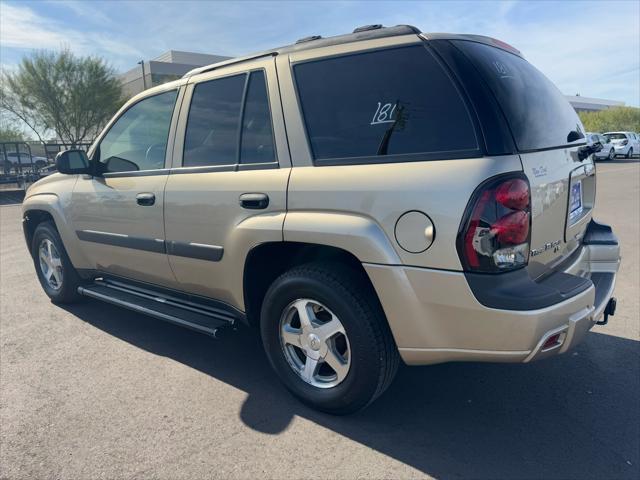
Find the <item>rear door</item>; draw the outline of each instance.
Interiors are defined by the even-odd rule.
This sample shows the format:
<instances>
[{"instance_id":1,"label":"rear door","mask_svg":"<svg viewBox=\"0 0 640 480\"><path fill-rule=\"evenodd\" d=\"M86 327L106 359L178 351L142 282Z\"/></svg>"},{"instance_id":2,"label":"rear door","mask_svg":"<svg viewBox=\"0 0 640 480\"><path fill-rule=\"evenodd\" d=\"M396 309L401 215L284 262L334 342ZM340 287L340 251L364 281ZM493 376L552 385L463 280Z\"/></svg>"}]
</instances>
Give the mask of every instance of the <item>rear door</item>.
<instances>
[{"instance_id":1,"label":"rear door","mask_svg":"<svg viewBox=\"0 0 640 480\"><path fill-rule=\"evenodd\" d=\"M502 49L473 41L455 40L453 44L473 63L492 92L507 120L522 161L523 169L531 184L532 204L531 249L529 264L529 272L535 276L543 273L569 255L576 249L590 219L595 200L595 170L591 156L581 160L578 152L586 142L583 126L575 111L557 88L539 71L520 56Z\"/></svg>"},{"instance_id":2,"label":"rear door","mask_svg":"<svg viewBox=\"0 0 640 480\"><path fill-rule=\"evenodd\" d=\"M181 290L223 301L242 309L242 286L244 261L248 251L258 243L282 240L282 229L286 208L286 190L290 167L273 56L200 75L191 81L186 90L175 142L174 161L165 189L165 225L167 249L170 264Z\"/></svg>"}]
</instances>

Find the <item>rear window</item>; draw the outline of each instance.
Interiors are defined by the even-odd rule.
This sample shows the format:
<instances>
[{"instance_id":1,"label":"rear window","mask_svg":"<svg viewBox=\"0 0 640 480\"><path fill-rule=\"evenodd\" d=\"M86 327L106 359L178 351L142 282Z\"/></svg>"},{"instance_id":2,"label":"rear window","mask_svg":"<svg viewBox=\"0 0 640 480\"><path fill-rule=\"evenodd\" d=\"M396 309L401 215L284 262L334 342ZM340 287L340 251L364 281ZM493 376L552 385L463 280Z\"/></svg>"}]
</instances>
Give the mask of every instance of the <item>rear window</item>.
<instances>
[{"instance_id":1,"label":"rear window","mask_svg":"<svg viewBox=\"0 0 640 480\"><path fill-rule=\"evenodd\" d=\"M620 140L627 139L626 135L621 133L607 133L609 134L605 134L612 140Z\"/></svg>"},{"instance_id":2,"label":"rear window","mask_svg":"<svg viewBox=\"0 0 640 480\"><path fill-rule=\"evenodd\" d=\"M458 40L452 42L470 58L494 94L506 117L519 150L524 151L545 149L564 146L574 143L584 143L584 129L574 109L553 83L527 61L518 56L497 48L475 42ZM578 133L576 141L569 136L572 131Z\"/></svg>"},{"instance_id":3,"label":"rear window","mask_svg":"<svg viewBox=\"0 0 640 480\"><path fill-rule=\"evenodd\" d=\"M429 51L423 46L410 46L300 63L293 68L312 153L316 161L338 163L362 163L463 157L477 154L478 145L473 124L465 104L452 81ZM418 153L416 158L393 157Z\"/></svg>"}]
</instances>

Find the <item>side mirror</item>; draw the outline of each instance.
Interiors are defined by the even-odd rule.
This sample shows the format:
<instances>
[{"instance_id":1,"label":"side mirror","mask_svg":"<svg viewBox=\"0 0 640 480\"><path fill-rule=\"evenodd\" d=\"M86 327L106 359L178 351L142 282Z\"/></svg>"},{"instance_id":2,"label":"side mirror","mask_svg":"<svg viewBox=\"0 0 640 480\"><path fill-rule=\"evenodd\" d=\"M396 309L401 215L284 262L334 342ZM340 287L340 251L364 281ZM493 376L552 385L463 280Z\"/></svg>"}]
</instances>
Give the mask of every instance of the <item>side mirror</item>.
<instances>
[{"instance_id":1,"label":"side mirror","mask_svg":"<svg viewBox=\"0 0 640 480\"><path fill-rule=\"evenodd\" d=\"M91 174L91 164L85 151L81 150L67 150L58 153L56 156L56 165L58 172L65 174Z\"/></svg>"}]
</instances>

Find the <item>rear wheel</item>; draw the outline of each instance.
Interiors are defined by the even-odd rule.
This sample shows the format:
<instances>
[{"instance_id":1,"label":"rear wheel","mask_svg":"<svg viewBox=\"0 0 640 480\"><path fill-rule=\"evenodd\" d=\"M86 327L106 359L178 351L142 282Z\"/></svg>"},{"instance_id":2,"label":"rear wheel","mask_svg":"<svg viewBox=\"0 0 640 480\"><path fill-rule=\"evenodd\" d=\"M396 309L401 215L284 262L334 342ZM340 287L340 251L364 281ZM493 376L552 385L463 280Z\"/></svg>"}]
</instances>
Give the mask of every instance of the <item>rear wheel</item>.
<instances>
[{"instance_id":1,"label":"rear wheel","mask_svg":"<svg viewBox=\"0 0 640 480\"><path fill-rule=\"evenodd\" d=\"M42 287L51 300L56 303L70 303L78 300L82 297L77 293L77 289L81 284L81 279L70 261L58 232L52 222L43 222L37 226L34 232L31 251L37 275Z\"/></svg>"},{"instance_id":2,"label":"rear wheel","mask_svg":"<svg viewBox=\"0 0 640 480\"><path fill-rule=\"evenodd\" d=\"M335 414L347 414L365 407L379 396L390 384L398 367L399 356L383 312L371 287L360 274L337 265L309 264L292 269L275 280L265 296L261 314L261 330L264 347L272 365L287 388L305 403L320 410Z\"/></svg>"},{"instance_id":3,"label":"rear wheel","mask_svg":"<svg viewBox=\"0 0 640 480\"><path fill-rule=\"evenodd\" d=\"M629 149L626 155L626 158L629 159L633 157L633 148L629 148Z\"/></svg>"}]
</instances>

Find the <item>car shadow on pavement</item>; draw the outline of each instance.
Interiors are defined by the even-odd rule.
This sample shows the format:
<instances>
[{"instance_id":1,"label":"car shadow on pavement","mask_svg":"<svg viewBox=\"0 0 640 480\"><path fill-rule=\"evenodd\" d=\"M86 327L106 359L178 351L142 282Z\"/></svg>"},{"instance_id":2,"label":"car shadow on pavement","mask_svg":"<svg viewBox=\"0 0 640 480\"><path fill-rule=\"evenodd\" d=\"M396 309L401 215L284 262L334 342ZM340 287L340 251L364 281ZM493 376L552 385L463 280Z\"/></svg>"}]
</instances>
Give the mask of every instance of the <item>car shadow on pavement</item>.
<instances>
[{"instance_id":1,"label":"car shadow on pavement","mask_svg":"<svg viewBox=\"0 0 640 480\"><path fill-rule=\"evenodd\" d=\"M108 305L89 301L65 308L80 319L107 333L153 354L168 357L246 392L247 396L239 416L247 426L264 433L276 435L285 430L296 414L435 477L497 478L638 478L640 457L640 342L592 332L577 350L557 358L526 365L498 364L448 364L425 367L401 367L396 380L385 394L367 409L352 416L332 417L307 408L289 395L271 370L256 332L244 327L224 332L219 340Z\"/></svg>"}]
</instances>

